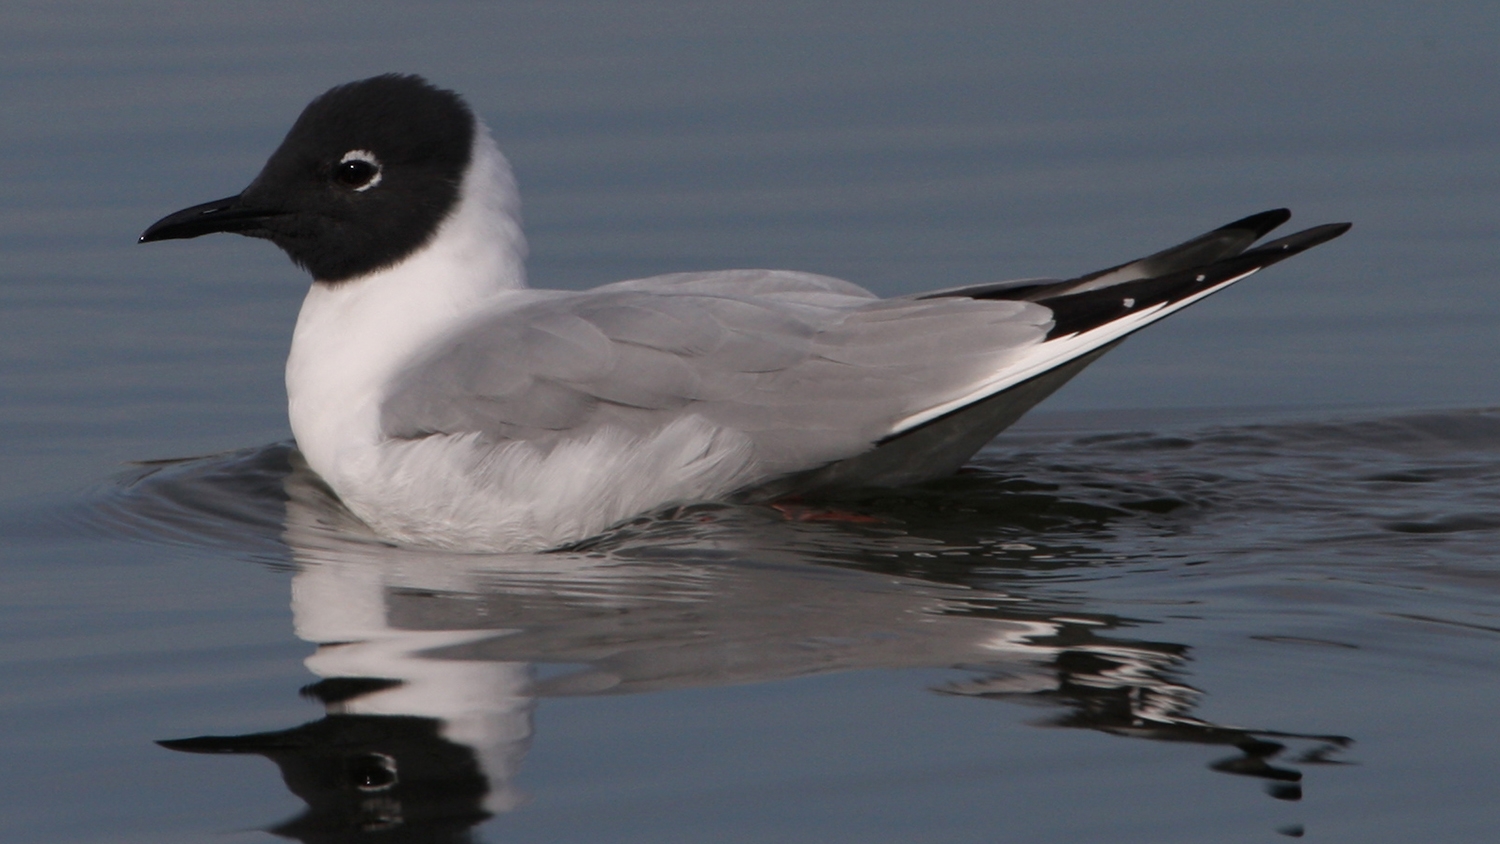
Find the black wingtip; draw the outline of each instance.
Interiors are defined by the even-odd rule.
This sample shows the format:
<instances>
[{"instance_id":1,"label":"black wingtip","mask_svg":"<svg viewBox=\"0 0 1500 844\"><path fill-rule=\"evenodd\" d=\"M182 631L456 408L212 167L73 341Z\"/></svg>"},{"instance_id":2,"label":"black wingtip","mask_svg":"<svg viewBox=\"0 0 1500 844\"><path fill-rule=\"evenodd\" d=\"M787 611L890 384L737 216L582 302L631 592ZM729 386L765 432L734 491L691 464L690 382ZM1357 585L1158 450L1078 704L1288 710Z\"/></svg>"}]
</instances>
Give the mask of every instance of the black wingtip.
<instances>
[{"instance_id":1,"label":"black wingtip","mask_svg":"<svg viewBox=\"0 0 1500 844\"><path fill-rule=\"evenodd\" d=\"M1171 304L1195 295L1223 287L1260 269L1270 266L1342 235L1353 226L1349 223L1333 223L1313 227L1260 245L1233 256L1211 263L1162 275L1124 282L1107 287L1079 292L1060 291L1057 295L1032 299L1054 310L1054 324L1047 339L1088 331L1118 319L1129 311L1161 304Z\"/></svg>"},{"instance_id":2,"label":"black wingtip","mask_svg":"<svg viewBox=\"0 0 1500 844\"><path fill-rule=\"evenodd\" d=\"M1259 245L1242 254L1246 256L1279 252L1288 257L1339 237L1352 228L1352 222L1344 222L1320 225Z\"/></svg>"},{"instance_id":3,"label":"black wingtip","mask_svg":"<svg viewBox=\"0 0 1500 844\"><path fill-rule=\"evenodd\" d=\"M1290 210L1286 208L1278 208L1254 214L1224 225L1215 230L1219 232L1247 230L1254 233L1254 238L1258 239L1288 221L1292 215Z\"/></svg>"}]
</instances>

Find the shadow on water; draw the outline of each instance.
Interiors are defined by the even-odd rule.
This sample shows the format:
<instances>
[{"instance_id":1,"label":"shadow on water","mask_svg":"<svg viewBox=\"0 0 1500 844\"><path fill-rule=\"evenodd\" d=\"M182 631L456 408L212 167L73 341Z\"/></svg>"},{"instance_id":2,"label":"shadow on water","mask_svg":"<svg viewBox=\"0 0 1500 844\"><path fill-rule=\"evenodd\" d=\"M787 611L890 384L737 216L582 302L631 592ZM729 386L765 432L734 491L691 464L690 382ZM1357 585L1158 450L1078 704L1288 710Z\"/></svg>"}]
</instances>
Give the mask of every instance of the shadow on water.
<instances>
[{"instance_id":1,"label":"shadow on water","mask_svg":"<svg viewBox=\"0 0 1500 844\"><path fill-rule=\"evenodd\" d=\"M1216 724L1193 715L1203 693L1188 683L1190 647L1136 635L1152 621L1093 610L1080 590L1052 588L1126 572L1223 519L1234 525L1259 508L1265 520L1313 510L1355 510L1385 538L1411 532L1420 514L1393 519L1358 498L1444 476L1486 485L1495 480L1500 424L1490 412L1333 425L1306 424L1212 429L1189 437L1148 434L1016 436L958 477L922 487L771 506L699 505L638 519L578 546L542 554L466 555L391 547L362 529L285 445L196 459L143 464L97 498L86 517L99 530L229 551L290 570L295 633L317 647L305 665L318 679L301 691L327 709L323 719L276 732L167 740L163 746L185 752L261 755L273 761L308 810L270 831L306 841L349 841L379 833L382 840L469 841L475 824L524 801L514 783L533 736L533 709L546 698L627 694L742 684L861 669L949 669L961 675L931 688L937 693L1037 705L1049 711L1042 724L1150 740L1220 746L1232 751L1210 769L1260 779L1276 799L1300 799L1301 767L1333 763L1350 738ZM1191 449L1215 449L1213 459L1188 462L1163 457ZM1485 460L1453 461L1454 448L1491 453Z\"/></svg>"}]
</instances>

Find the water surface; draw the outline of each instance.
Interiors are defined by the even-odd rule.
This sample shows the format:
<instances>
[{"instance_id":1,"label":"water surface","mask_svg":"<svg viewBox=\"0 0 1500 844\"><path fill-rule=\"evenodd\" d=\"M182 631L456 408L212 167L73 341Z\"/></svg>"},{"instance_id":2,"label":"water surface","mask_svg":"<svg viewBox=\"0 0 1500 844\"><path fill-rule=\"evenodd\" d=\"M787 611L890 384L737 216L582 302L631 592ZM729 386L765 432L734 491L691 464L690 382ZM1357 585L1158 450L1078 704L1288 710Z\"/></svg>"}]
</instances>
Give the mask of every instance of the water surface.
<instances>
[{"instance_id":1,"label":"water surface","mask_svg":"<svg viewBox=\"0 0 1500 844\"><path fill-rule=\"evenodd\" d=\"M1491 841L1500 614L1493 548L1500 530L1495 208L1500 206L1500 21L1487 4L1329 4L1210 9L1189 5L759 4L753 9L690 4L187 4L9 4L0 14L0 357L0 577L4 577L0 835L8 841L865 841ZM824 271L890 294L1010 277L1082 272L1143 254L1247 213L1287 204L1304 224L1353 219L1354 231L1154 327L1104 358L949 481L773 508L701 505L650 515L576 548L542 555L451 556L388 547L368 536L300 469L289 441L279 372L304 281L272 248L230 237L136 248L135 235L164 212L240 190L308 98L333 84L388 70L415 70L468 95L512 159L523 189L535 284L573 288L656 272L755 265Z\"/></svg>"}]
</instances>

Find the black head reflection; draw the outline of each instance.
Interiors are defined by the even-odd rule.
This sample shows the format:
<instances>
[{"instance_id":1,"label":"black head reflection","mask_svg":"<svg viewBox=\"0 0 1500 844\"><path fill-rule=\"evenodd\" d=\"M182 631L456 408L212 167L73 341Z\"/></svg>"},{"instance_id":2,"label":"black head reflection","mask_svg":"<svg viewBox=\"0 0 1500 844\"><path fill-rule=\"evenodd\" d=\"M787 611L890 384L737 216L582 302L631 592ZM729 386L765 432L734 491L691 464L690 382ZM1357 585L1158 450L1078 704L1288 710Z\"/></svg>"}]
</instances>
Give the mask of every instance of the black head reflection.
<instances>
[{"instance_id":1,"label":"black head reflection","mask_svg":"<svg viewBox=\"0 0 1500 844\"><path fill-rule=\"evenodd\" d=\"M375 840L394 843L465 844L473 840L469 830L490 815L482 806L489 785L471 749L442 738L440 722L428 717L333 715L289 730L238 736L211 736L158 742L165 747L183 752L260 755L276 763L289 790L309 805L305 813L269 829L272 833L313 844Z\"/></svg>"},{"instance_id":2,"label":"black head reflection","mask_svg":"<svg viewBox=\"0 0 1500 844\"><path fill-rule=\"evenodd\" d=\"M521 803L510 785L529 748L531 707L551 697L630 694L770 681L847 670L948 668L964 676L934 691L1039 705L1051 711L1044 724L1149 740L1228 748L1234 755L1203 763L1215 771L1262 780L1276 799L1298 798L1302 766L1330 763L1348 738L1214 724L1194 715L1203 694L1189 684L1189 646L1131 636L1149 623L1091 609L1079 590L1048 587L1119 558L1122 544L1109 535L1180 511L1134 480L1080 495L997 473L975 473L919 489L830 503L808 514L755 505L696 506L633 521L607 536L563 552L495 558L396 549L372 540L285 448L284 493L265 502L295 563L292 605L297 636L318 646L306 664L317 679L306 690L328 707L328 718L282 732L166 742L179 751L259 754L273 760L308 810L273 831L305 841L468 841L474 825ZM246 455L160 468L132 488L136 495L152 482L172 486L174 501L227 498L216 490ZM170 528L178 536L185 521L178 509Z\"/></svg>"}]
</instances>

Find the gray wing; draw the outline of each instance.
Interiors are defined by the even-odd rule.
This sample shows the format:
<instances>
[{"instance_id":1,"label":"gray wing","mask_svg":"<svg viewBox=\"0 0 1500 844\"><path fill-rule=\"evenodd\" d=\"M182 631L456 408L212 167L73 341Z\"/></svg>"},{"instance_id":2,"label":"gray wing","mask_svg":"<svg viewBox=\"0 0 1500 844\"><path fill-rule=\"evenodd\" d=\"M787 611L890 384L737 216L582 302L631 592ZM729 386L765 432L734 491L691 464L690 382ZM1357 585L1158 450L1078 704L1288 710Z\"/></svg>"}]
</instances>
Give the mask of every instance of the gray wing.
<instances>
[{"instance_id":1,"label":"gray wing","mask_svg":"<svg viewBox=\"0 0 1500 844\"><path fill-rule=\"evenodd\" d=\"M437 434L476 433L489 442L525 440L545 448L610 427L644 436L689 413L748 437L762 478L804 470L867 451L906 419L971 392L1014 357L1042 342L1051 326L1051 310L1029 302L959 298L879 300L855 285L821 276L775 271L730 271L642 279L543 300L478 321L404 373L382 406L382 428L387 437L414 438Z\"/></svg>"}]
</instances>

